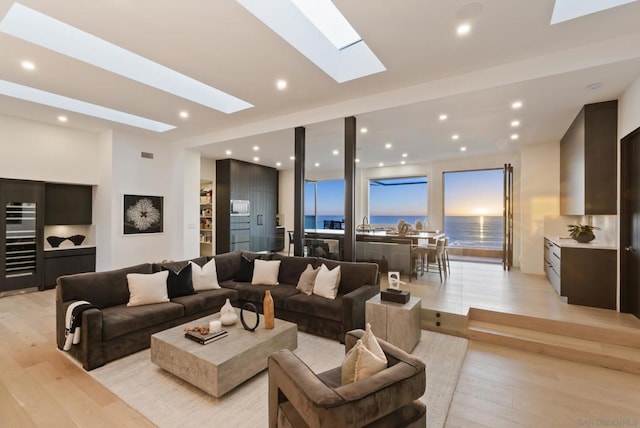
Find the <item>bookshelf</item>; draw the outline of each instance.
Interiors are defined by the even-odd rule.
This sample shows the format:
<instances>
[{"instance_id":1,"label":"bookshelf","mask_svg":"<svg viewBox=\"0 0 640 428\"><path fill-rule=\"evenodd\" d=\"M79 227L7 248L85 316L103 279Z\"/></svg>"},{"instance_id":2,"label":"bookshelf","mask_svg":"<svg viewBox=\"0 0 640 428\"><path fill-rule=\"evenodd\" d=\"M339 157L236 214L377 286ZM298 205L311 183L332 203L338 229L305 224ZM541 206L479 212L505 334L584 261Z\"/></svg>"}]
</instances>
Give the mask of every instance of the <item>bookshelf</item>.
<instances>
[{"instance_id":1,"label":"bookshelf","mask_svg":"<svg viewBox=\"0 0 640 428\"><path fill-rule=\"evenodd\" d=\"M212 256L214 252L214 234L213 186L213 182L208 180L201 180L200 185L200 203L199 207L200 211L200 256Z\"/></svg>"}]
</instances>

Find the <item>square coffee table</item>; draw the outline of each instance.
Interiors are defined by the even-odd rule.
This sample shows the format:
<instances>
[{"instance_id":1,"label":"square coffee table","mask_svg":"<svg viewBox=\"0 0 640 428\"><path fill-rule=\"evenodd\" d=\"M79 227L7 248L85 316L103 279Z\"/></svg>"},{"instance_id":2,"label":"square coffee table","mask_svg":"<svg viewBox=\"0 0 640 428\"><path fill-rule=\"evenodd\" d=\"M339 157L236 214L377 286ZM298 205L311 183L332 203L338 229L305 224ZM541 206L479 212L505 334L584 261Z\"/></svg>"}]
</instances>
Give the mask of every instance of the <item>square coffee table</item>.
<instances>
[{"instance_id":1,"label":"square coffee table","mask_svg":"<svg viewBox=\"0 0 640 428\"><path fill-rule=\"evenodd\" d=\"M220 397L235 387L267 368L269 354L282 349L296 350L297 346L297 325L277 318L273 329L264 329L262 315L260 325L254 332L245 331L239 319L239 312L237 308L238 320L234 325L222 327L228 332L228 336L204 345L184 337L184 328L188 326L209 325L209 321L219 318L219 313L208 316L151 335L151 361L162 368L215 397Z\"/></svg>"}]
</instances>

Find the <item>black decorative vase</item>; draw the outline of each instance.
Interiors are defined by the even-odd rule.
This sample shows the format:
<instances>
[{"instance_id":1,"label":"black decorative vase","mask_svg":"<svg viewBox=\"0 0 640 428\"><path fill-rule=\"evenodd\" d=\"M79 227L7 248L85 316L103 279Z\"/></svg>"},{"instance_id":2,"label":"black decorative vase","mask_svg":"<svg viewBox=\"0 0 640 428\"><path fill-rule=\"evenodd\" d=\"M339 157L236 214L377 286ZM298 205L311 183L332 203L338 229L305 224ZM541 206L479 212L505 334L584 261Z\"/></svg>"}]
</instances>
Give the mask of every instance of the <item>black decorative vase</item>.
<instances>
[{"instance_id":1,"label":"black decorative vase","mask_svg":"<svg viewBox=\"0 0 640 428\"><path fill-rule=\"evenodd\" d=\"M46 239L52 247L56 248L57 247L64 241L66 240L66 238L54 236L48 236Z\"/></svg>"}]
</instances>

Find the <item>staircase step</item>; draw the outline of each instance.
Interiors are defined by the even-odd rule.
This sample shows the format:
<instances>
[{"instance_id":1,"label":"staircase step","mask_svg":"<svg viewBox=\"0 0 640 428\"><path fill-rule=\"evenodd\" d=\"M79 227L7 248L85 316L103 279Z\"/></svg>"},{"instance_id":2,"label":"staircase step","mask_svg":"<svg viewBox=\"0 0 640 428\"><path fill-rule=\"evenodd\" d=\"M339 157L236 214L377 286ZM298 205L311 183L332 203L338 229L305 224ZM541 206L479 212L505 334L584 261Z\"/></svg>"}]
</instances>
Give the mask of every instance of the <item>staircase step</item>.
<instances>
[{"instance_id":1,"label":"staircase step","mask_svg":"<svg viewBox=\"0 0 640 428\"><path fill-rule=\"evenodd\" d=\"M467 326L467 338L474 340L478 340L569 360L628 372L640 375L640 349L611 343L607 343L541 331L536 331L514 326L498 324L484 321L470 320Z\"/></svg>"},{"instance_id":2,"label":"staircase step","mask_svg":"<svg viewBox=\"0 0 640 428\"><path fill-rule=\"evenodd\" d=\"M543 332L574 338L578 338L602 343L611 344L640 349L640 322L637 327L619 325L601 325L569 322L567 321L541 318L525 315L505 313L482 309L470 308L468 315L469 320L486 322Z\"/></svg>"}]
</instances>

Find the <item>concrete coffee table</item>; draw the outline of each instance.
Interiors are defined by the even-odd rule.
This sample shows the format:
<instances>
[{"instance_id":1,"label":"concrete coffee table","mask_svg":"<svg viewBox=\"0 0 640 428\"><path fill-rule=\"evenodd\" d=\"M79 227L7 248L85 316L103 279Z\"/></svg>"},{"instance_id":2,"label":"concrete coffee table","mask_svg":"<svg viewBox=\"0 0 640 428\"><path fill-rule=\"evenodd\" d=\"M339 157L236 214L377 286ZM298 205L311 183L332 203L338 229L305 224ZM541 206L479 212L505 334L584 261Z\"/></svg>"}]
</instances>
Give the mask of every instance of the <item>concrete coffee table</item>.
<instances>
[{"instance_id":1,"label":"concrete coffee table","mask_svg":"<svg viewBox=\"0 0 640 428\"><path fill-rule=\"evenodd\" d=\"M203 345L184 337L184 328L188 326L209 325L209 321L220 318L218 313L151 335L151 361L166 370L191 384L216 397L220 397L235 387L267 368L268 356L274 352L283 349L295 350L297 346L297 325L277 318L274 329L266 330L261 316L260 326L253 332L245 331L238 318L237 324L222 327L228 332L228 336L208 344Z\"/></svg>"}]
</instances>

